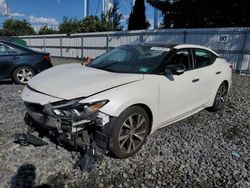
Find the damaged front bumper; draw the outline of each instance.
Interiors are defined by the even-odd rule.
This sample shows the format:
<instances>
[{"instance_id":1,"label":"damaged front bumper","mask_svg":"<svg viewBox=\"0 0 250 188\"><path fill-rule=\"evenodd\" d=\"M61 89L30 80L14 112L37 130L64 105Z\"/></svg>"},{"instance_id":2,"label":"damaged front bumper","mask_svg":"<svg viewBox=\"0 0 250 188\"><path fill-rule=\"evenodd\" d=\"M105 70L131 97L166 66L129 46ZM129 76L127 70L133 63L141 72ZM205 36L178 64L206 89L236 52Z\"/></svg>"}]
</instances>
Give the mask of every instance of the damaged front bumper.
<instances>
[{"instance_id":1,"label":"damaged front bumper","mask_svg":"<svg viewBox=\"0 0 250 188\"><path fill-rule=\"evenodd\" d=\"M62 101L50 104L42 105L35 103L24 102L27 109L27 113L25 117L25 121L27 125L36 129L45 128L49 134L55 137L61 141L69 143L72 145L84 145L88 144L91 140L96 142L96 145L103 149L108 149L110 126L111 122L113 122L115 118L106 114L105 114L98 110L109 101L101 101L89 104L83 104L79 103L79 100L74 100L70 101Z\"/></svg>"}]
</instances>

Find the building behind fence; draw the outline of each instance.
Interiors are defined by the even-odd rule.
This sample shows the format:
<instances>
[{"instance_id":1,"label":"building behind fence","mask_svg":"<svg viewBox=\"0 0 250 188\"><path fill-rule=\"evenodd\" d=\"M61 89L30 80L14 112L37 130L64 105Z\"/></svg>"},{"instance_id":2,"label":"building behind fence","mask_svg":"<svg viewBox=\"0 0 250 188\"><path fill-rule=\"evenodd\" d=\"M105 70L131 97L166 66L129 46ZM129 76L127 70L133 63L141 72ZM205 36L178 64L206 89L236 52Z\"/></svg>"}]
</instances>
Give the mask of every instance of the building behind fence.
<instances>
[{"instance_id":1,"label":"building behind fence","mask_svg":"<svg viewBox=\"0 0 250 188\"><path fill-rule=\"evenodd\" d=\"M158 30L127 31L115 32L84 33L68 35L64 34L48 35L20 36L22 39L26 41L28 46L36 50L50 52L51 56L57 57L78 58L82 58L87 56L94 58L120 45L142 42L159 42L182 43L197 44L206 46L218 52L221 56L225 58L233 65L234 69L242 73L250 73L250 28L210 28L208 29L180 29Z\"/></svg>"}]
</instances>

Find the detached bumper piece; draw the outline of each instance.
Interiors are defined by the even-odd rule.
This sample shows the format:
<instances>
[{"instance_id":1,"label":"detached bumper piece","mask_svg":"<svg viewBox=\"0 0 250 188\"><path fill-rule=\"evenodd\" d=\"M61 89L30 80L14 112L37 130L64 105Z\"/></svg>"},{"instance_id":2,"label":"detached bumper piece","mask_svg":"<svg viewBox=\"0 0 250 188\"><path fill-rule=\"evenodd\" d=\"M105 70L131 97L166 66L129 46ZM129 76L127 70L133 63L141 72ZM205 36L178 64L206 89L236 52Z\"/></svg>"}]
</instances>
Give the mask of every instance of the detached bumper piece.
<instances>
[{"instance_id":1,"label":"detached bumper piece","mask_svg":"<svg viewBox=\"0 0 250 188\"><path fill-rule=\"evenodd\" d=\"M81 158L76 162L75 167L75 168L78 167L83 171L86 172L90 172L94 164L101 162L104 157L104 152L99 150L101 149L99 148L98 148L94 142L87 146L86 145L85 151Z\"/></svg>"},{"instance_id":2,"label":"detached bumper piece","mask_svg":"<svg viewBox=\"0 0 250 188\"><path fill-rule=\"evenodd\" d=\"M38 146L43 146L48 144L48 143L37 137L29 133L26 134L22 133L18 133L13 135L14 139L14 143L17 143L23 146L27 146L31 144L37 147Z\"/></svg>"}]
</instances>

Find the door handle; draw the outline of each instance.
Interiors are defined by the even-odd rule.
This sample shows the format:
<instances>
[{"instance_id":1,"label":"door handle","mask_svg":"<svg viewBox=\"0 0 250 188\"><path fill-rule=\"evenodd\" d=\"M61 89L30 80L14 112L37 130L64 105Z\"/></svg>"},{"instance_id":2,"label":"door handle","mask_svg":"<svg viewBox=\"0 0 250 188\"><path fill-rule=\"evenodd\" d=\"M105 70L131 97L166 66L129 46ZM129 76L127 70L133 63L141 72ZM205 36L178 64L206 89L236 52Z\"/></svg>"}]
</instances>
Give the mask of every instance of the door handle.
<instances>
[{"instance_id":1,"label":"door handle","mask_svg":"<svg viewBox=\"0 0 250 188\"><path fill-rule=\"evenodd\" d=\"M216 75L221 74L221 71L217 71L219 72L216 72Z\"/></svg>"},{"instance_id":2,"label":"door handle","mask_svg":"<svg viewBox=\"0 0 250 188\"><path fill-rule=\"evenodd\" d=\"M196 79L192 80L192 82L198 82L199 80L200 79Z\"/></svg>"}]
</instances>

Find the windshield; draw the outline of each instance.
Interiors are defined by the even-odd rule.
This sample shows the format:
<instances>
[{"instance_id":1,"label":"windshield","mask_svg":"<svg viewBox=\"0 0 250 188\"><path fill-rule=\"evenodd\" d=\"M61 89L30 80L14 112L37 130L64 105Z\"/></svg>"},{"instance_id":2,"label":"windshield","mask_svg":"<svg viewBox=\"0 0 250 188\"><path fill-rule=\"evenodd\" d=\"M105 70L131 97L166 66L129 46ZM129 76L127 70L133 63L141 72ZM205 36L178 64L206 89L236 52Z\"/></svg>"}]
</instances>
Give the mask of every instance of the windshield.
<instances>
[{"instance_id":1,"label":"windshield","mask_svg":"<svg viewBox=\"0 0 250 188\"><path fill-rule=\"evenodd\" d=\"M113 72L130 73L151 73L154 69L157 65L158 66L162 58L168 53L170 49L169 48L161 47L157 47L138 45L125 45L117 48L106 53L92 61L88 66L95 68L96 68Z\"/></svg>"}]
</instances>

